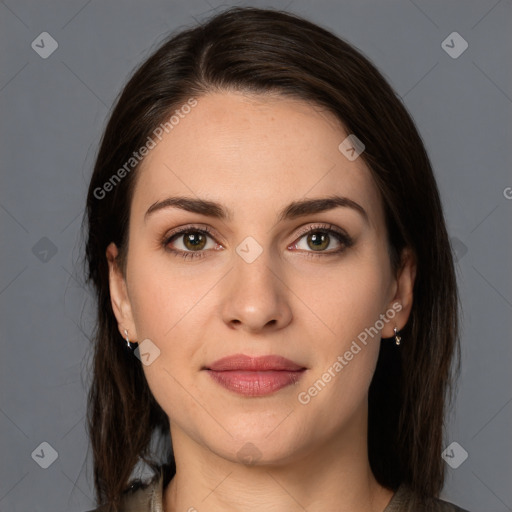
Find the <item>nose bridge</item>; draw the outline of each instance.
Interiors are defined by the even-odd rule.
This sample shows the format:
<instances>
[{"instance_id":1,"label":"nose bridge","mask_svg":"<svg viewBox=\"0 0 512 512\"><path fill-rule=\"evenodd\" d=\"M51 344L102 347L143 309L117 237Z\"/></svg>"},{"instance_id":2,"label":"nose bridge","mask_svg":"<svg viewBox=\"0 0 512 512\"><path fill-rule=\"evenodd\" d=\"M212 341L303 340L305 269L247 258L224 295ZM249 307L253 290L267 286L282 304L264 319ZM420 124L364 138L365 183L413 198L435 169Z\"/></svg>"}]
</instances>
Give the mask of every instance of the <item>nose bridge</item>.
<instances>
[{"instance_id":1,"label":"nose bridge","mask_svg":"<svg viewBox=\"0 0 512 512\"><path fill-rule=\"evenodd\" d=\"M236 247L233 264L233 270L230 274L231 285L228 292L224 298L223 317L225 322L231 325L239 325L253 331L261 329L267 325L282 327L291 319L291 310L287 300L286 289L279 274L279 266L273 258L270 248L261 246L253 237L247 237Z\"/></svg>"},{"instance_id":2,"label":"nose bridge","mask_svg":"<svg viewBox=\"0 0 512 512\"><path fill-rule=\"evenodd\" d=\"M270 290L275 287L276 272L270 249L261 247L261 249L252 245L250 241L239 245L237 249L237 257L234 258L234 276L236 280L238 289L253 290L263 294L272 292L273 295L278 290Z\"/></svg>"}]
</instances>

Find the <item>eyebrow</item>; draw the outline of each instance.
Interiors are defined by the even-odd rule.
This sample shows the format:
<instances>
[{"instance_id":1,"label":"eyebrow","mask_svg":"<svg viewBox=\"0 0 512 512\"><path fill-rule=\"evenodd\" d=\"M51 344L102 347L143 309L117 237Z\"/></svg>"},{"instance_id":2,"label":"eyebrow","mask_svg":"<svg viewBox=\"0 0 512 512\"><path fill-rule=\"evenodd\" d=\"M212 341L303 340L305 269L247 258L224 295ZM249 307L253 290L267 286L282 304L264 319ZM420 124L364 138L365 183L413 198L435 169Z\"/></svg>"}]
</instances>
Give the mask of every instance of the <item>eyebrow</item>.
<instances>
[{"instance_id":1,"label":"eyebrow","mask_svg":"<svg viewBox=\"0 0 512 512\"><path fill-rule=\"evenodd\" d=\"M339 207L343 207L352 209L359 213L368 224L369 222L368 214L365 209L358 203L346 197L338 195L333 195L323 198L310 199L295 201L286 206L278 215L278 222L295 219L307 215L328 211ZM149 207L144 216L145 220L152 214L158 211L169 208L176 208L195 213L200 214L227 221L233 218L234 213L220 204L212 201L181 196L175 196L156 202Z\"/></svg>"}]
</instances>

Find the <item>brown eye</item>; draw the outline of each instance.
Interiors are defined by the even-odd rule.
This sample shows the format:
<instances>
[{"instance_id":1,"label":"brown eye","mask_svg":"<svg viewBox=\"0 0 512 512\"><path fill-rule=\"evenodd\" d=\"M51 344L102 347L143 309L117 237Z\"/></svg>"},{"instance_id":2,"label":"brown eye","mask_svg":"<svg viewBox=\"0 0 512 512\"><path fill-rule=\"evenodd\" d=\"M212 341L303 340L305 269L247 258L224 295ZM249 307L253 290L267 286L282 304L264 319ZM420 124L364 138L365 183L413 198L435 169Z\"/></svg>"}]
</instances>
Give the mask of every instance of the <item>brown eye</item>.
<instances>
[{"instance_id":1,"label":"brown eye","mask_svg":"<svg viewBox=\"0 0 512 512\"><path fill-rule=\"evenodd\" d=\"M307 243L310 248L315 251L320 251L325 249L329 246L330 240L330 236L326 233L318 232L314 232L316 233L311 233L307 235Z\"/></svg>"},{"instance_id":2,"label":"brown eye","mask_svg":"<svg viewBox=\"0 0 512 512\"><path fill-rule=\"evenodd\" d=\"M347 235L340 233L331 229L326 229L313 228L302 234L302 236L293 245L294 249L304 250L305 252L314 253L324 253L327 255L341 252L346 248L352 245L352 239Z\"/></svg>"},{"instance_id":3,"label":"brown eye","mask_svg":"<svg viewBox=\"0 0 512 512\"><path fill-rule=\"evenodd\" d=\"M202 233L196 232L188 232L183 235L183 242L185 247L190 250L202 250L206 244L206 237Z\"/></svg>"},{"instance_id":4,"label":"brown eye","mask_svg":"<svg viewBox=\"0 0 512 512\"><path fill-rule=\"evenodd\" d=\"M166 239L163 245L169 250L176 253L199 253L202 251L214 248L216 244L212 237L207 231L200 229L191 229L189 228L175 233Z\"/></svg>"}]
</instances>

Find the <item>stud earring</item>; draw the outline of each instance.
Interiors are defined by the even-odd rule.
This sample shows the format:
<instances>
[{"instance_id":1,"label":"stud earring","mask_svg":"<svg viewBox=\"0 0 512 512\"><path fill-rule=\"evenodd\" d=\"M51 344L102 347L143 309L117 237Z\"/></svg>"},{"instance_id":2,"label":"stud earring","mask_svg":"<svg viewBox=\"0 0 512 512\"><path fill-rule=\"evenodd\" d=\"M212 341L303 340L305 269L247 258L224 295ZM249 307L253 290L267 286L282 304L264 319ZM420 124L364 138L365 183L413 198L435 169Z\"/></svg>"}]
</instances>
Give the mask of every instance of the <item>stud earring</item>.
<instances>
[{"instance_id":1,"label":"stud earring","mask_svg":"<svg viewBox=\"0 0 512 512\"><path fill-rule=\"evenodd\" d=\"M396 345L400 345L401 340L401 336L399 336L397 327L394 327L394 333L395 341Z\"/></svg>"},{"instance_id":2,"label":"stud earring","mask_svg":"<svg viewBox=\"0 0 512 512\"><path fill-rule=\"evenodd\" d=\"M128 332L125 328L124 332L126 341L126 347L132 351L133 351L137 348L138 344L137 342L130 342L128 334Z\"/></svg>"}]
</instances>

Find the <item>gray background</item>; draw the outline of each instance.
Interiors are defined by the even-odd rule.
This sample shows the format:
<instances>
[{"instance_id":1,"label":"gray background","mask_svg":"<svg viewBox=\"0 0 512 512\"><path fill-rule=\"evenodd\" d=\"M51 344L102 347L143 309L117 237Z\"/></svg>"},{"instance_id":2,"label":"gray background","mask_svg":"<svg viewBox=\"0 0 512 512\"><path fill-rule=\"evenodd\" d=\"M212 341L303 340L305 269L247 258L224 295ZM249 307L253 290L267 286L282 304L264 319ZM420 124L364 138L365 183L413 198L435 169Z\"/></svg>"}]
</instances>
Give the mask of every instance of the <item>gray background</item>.
<instances>
[{"instance_id":1,"label":"gray background","mask_svg":"<svg viewBox=\"0 0 512 512\"><path fill-rule=\"evenodd\" d=\"M82 287L80 232L86 189L101 133L111 105L130 73L171 30L196 23L224 5L212 0L172 1L48 1L6 0L0 2L0 35L3 48L0 75L1 134L0 215L0 332L2 353L0 365L0 512L81 511L92 508L92 463L84 426L93 305L91 294ZM456 470L447 465L448 475L442 497L472 511L500 512L512 510L512 459L511 312L512 308L511 235L512 188L511 160L512 68L512 1L360 1L275 1L270 3L254 2L237 4L289 9L334 31L364 52L386 76L414 117L434 165L457 258L460 289L464 312L462 338L462 371L456 403L447 420L449 434L446 445L456 440L470 455ZM32 48L31 43L46 30L58 43L58 49L45 60ZM470 44L458 58L450 57L440 44L455 30ZM59 457L45 470L35 460L50 462L48 448L37 460L41 442L48 442ZM457 447L454 457L460 459L462 451Z\"/></svg>"}]
</instances>

